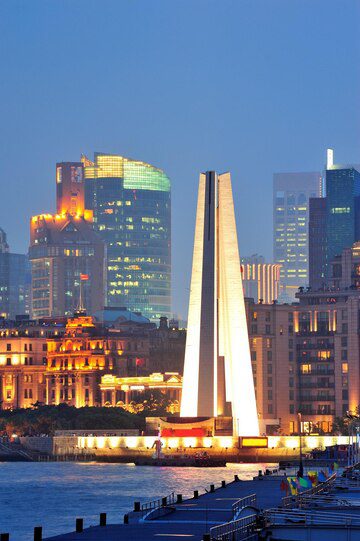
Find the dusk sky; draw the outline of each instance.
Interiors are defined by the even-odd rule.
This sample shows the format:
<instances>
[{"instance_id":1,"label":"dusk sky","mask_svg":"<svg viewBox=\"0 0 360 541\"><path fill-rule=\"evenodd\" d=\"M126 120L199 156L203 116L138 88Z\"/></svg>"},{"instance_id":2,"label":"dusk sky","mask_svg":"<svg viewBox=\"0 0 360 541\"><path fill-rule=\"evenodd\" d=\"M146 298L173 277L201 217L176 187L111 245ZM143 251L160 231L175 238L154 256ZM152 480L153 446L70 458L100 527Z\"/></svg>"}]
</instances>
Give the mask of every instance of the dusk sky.
<instances>
[{"instance_id":1,"label":"dusk sky","mask_svg":"<svg viewBox=\"0 0 360 541\"><path fill-rule=\"evenodd\" d=\"M242 255L263 254L270 262L272 255L272 172L321 170L325 161L325 150L329 145L335 149L335 162L360 164L360 0L42 0L2 0L0 4L1 125L0 136L1 227L6 231L12 251L26 252L29 244L29 219L31 214L55 211L55 162L79 160L81 152L92 158L94 151L114 153L146 161L165 170L172 180L173 236L173 310L186 318L189 288L198 176L200 171L211 169L232 172L240 250Z\"/></svg>"}]
</instances>

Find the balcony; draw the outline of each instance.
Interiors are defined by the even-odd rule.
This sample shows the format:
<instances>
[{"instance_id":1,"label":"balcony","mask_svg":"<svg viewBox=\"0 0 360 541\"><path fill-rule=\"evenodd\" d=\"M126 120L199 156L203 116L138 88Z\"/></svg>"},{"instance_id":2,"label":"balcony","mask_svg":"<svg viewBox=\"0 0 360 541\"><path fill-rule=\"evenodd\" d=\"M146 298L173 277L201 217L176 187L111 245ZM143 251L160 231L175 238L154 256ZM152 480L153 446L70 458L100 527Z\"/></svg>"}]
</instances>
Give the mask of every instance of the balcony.
<instances>
[{"instance_id":1,"label":"balcony","mask_svg":"<svg viewBox=\"0 0 360 541\"><path fill-rule=\"evenodd\" d=\"M305 396L300 394L300 401L305 402L333 402L335 401L335 397L336 396L332 395L323 396L319 394L311 395L305 395Z\"/></svg>"},{"instance_id":2,"label":"balcony","mask_svg":"<svg viewBox=\"0 0 360 541\"><path fill-rule=\"evenodd\" d=\"M326 389L327 388L331 389L335 388L335 383L321 384L321 383L305 381L304 382L300 381L299 383L299 387L302 389L309 388L319 389L318 388L322 389Z\"/></svg>"}]
</instances>

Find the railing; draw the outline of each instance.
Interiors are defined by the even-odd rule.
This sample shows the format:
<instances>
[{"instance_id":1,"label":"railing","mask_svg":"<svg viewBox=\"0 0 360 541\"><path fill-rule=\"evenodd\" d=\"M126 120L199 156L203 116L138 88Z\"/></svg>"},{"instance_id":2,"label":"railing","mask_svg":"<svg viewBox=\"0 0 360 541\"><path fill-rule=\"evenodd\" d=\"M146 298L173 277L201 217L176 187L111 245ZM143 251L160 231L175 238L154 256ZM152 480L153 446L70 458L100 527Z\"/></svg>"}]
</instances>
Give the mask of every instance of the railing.
<instances>
[{"instance_id":1,"label":"railing","mask_svg":"<svg viewBox=\"0 0 360 541\"><path fill-rule=\"evenodd\" d=\"M251 506L256 506L256 493L249 495L242 498L236 501L232 506L232 513L233 521L237 519L241 511L244 507Z\"/></svg>"},{"instance_id":2,"label":"railing","mask_svg":"<svg viewBox=\"0 0 360 541\"><path fill-rule=\"evenodd\" d=\"M360 526L360 515L341 513L338 511L330 512L332 511L306 510L286 510L277 508L264 511L265 522L271 526L283 524L300 524L305 526L318 525L326 525L330 527L335 525L356 526Z\"/></svg>"},{"instance_id":3,"label":"railing","mask_svg":"<svg viewBox=\"0 0 360 541\"><path fill-rule=\"evenodd\" d=\"M150 511L161 507L165 507L169 505L173 505L176 501L175 494L173 491L171 494L165 497L141 504L140 509L140 513L144 514Z\"/></svg>"},{"instance_id":4,"label":"railing","mask_svg":"<svg viewBox=\"0 0 360 541\"><path fill-rule=\"evenodd\" d=\"M213 527L210 530L210 537L211 541L248 541L258 539L257 533L255 531L257 524L257 515L254 514L249 516Z\"/></svg>"},{"instance_id":5,"label":"railing","mask_svg":"<svg viewBox=\"0 0 360 541\"><path fill-rule=\"evenodd\" d=\"M332 488L336 478L336 473L333 473L324 483L318 484L318 485L300 493L295 496L289 496L282 499L282 508L298 507L302 508L302 504L308 502L309 496L322 493L327 491Z\"/></svg>"}]
</instances>

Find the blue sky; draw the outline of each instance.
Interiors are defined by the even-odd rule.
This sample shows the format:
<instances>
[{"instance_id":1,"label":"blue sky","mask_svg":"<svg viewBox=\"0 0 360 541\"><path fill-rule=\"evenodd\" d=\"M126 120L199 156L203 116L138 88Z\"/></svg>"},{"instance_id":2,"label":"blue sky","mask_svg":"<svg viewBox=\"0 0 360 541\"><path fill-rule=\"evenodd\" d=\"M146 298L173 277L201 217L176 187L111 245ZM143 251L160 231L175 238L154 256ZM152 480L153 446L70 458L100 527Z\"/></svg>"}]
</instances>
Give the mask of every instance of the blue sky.
<instances>
[{"instance_id":1,"label":"blue sky","mask_svg":"<svg viewBox=\"0 0 360 541\"><path fill-rule=\"evenodd\" d=\"M55 210L55 161L78 159L81 152L92 155L93 151L113 152L147 161L164 169L172 179L173 207L173 309L186 317L198 175L201 170L232 171L241 254L261 253L270 259L272 255L272 221L271 194L272 172L317 170L323 166L326 146L334 146L336 162L360 162L360 1L353 0L3 0L0 4L0 120L0 181L1 185L0 222L14 251L26 251L29 242L28 221L32 214Z\"/></svg>"}]
</instances>

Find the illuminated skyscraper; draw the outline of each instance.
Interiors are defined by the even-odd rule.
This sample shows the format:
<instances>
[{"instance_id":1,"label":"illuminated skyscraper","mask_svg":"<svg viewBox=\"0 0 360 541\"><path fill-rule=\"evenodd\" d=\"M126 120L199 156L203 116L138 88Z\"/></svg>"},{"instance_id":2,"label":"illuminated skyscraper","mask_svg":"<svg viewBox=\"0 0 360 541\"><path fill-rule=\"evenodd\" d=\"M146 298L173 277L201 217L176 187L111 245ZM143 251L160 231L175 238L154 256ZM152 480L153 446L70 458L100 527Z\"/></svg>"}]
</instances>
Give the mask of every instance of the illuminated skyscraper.
<instances>
[{"instance_id":1,"label":"illuminated skyscraper","mask_svg":"<svg viewBox=\"0 0 360 541\"><path fill-rule=\"evenodd\" d=\"M273 177L273 252L274 262L281 264L280 276L282 289L282 301L293 301L299 286L308 286L308 232L309 198L322 196L322 177L320 172L309 172L307 173L276 173Z\"/></svg>"},{"instance_id":2,"label":"illuminated skyscraper","mask_svg":"<svg viewBox=\"0 0 360 541\"><path fill-rule=\"evenodd\" d=\"M0 315L6 318L15 319L16 315L28 313L28 305L27 301L28 291L29 263L27 255L11 253L7 241L6 233L0 228Z\"/></svg>"},{"instance_id":3,"label":"illuminated skyscraper","mask_svg":"<svg viewBox=\"0 0 360 541\"><path fill-rule=\"evenodd\" d=\"M218 176L215 172L209 172L200 175L196 220L186 346L181 413L181 417L203 417L232 416L234 431L240 435L258 435L259 431L243 292L230 173L226 173Z\"/></svg>"},{"instance_id":4,"label":"illuminated skyscraper","mask_svg":"<svg viewBox=\"0 0 360 541\"><path fill-rule=\"evenodd\" d=\"M86 208L94 210L94 227L107 246L107 306L112 307L126 307L132 311L140 312L153 321L162 316L170 317L171 313L171 204L170 181L164 172L149 164L120 156L95 153L94 163L84 156L85 190Z\"/></svg>"},{"instance_id":5,"label":"illuminated skyscraper","mask_svg":"<svg viewBox=\"0 0 360 541\"><path fill-rule=\"evenodd\" d=\"M79 306L80 294L80 283L83 279L83 303L89 314L104 308L105 249L104 244L92 227L92 213L84 209L84 183L82 162L63 162L56 165L56 180L57 214L44 214L32 217L30 227L30 242L29 255L31 263L32 285L31 305L33 317L72 315L75 309Z\"/></svg>"}]
</instances>

